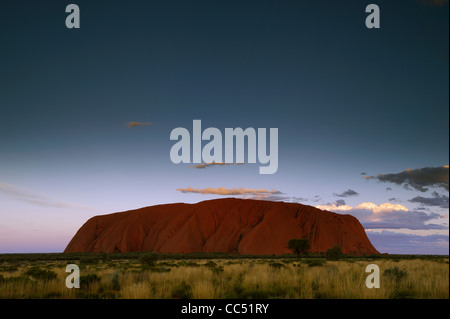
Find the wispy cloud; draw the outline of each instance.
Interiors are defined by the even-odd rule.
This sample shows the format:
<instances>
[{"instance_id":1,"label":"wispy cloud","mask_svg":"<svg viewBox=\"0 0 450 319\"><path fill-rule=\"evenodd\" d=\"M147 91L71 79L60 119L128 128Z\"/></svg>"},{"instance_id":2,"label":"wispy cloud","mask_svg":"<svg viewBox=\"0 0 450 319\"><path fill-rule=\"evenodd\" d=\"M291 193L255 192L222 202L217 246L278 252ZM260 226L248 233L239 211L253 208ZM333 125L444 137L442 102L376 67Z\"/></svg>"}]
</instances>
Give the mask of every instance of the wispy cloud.
<instances>
[{"instance_id":1,"label":"wispy cloud","mask_svg":"<svg viewBox=\"0 0 450 319\"><path fill-rule=\"evenodd\" d=\"M249 199L261 200L274 201L288 201L286 202L296 201L295 197L285 196L283 192L274 189L270 190L264 189L242 188L231 188L229 189L224 187L199 189L197 188L188 187L186 188L179 188L176 190L185 193L190 193L208 195L235 196L242 198Z\"/></svg>"},{"instance_id":2,"label":"wispy cloud","mask_svg":"<svg viewBox=\"0 0 450 319\"><path fill-rule=\"evenodd\" d=\"M335 192L334 196L341 197L345 197L358 196L359 194L359 193L351 189L349 189L340 194L336 194Z\"/></svg>"},{"instance_id":3,"label":"wispy cloud","mask_svg":"<svg viewBox=\"0 0 450 319\"><path fill-rule=\"evenodd\" d=\"M4 183L0 183L0 194L6 195L15 200L16 200L43 207L62 208L72 208L87 209L88 207L83 206L65 202L56 201L50 198L43 196L37 194L31 191L8 184Z\"/></svg>"},{"instance_id":4,"label":"wispy cloud","mask_svg":"<svg viewBox=\"0 0 450 319\"><path fill-rule=\"evenodd\" d=\"M317 205L316 208L329 211L345 214L350 214L357 218L366 229L399 229L403 228L410 229L445 229L448 228L442 225L428 223L431 222L430 221L441 217L441 215L434 213L427 213L417 210L411 211L406 207L400 204L384 203L379 205L369 202L365 202L353 207L348 205L338 205L337 203L324 205Z\"/></svg>"},{"instance_id":5,"label":"wispy cloud","mask_svg":"<svg viewBox=\"0 0 450 319\"><path fill-rule=\"evenodd\" d=\"M132 128L138 126L147 126L153 124L150 122L129 122L128 124L128 128Z\"/></svg>"},{"instance_id":6,"label":"wispy cloud","mask_svg":"<svg viewBox=\"0 0 450 319\"><path fill-rule=\"evenodd\" d=\"M214 163L207 163L199 164L191 166L189 166L189 168L193 168L202 169L213 166L219 166L236 165L241 165L245 163L225 163L217 162L219 163L212 162Z\"/></svg>"},{"instance_id":7,"label":"wispy cloud","mask_svg":"<svg viewBox=\"0 0 450 319\"><path fill-rule=\"evenodd\" d=\"M282 194L282 192L275 190L258 189L244 188L234 188L228 189L224 187L199 189L197 188L188 187L186 188L179 188L176 190L185 193L211 194L220 195L275 195Z\"/></svg>"},{"instance_id":8,"label":"wispy cloud","mask_svg":"<svg viewBox=\"0 0 450 319\"><path fill-rule=\"evenodd\" d=\"M429 187L440 187L449 190L449 166L447 165L442 167L428 167L416 169L408 169L400 173L380 174L376 176L364 176L368 180L373 179L382 182L387 182L399 185L403 185L404 189L410 189L412 188L422 192L428 191Z\"/></svg>"},{"instance_id":9,"label":"wispy cloud","mask_svg":"<svg viewBox=\"0 0 450 319\"><path fill-rule=\"evenodd\" d=\"M449 196L441 195L436 192L432 192L432 197L427 197L417 196L409 200L409 202L418 203L427 206L436 206L441 208L448 209L449 207Z\"/></svg>"}]
</instances>

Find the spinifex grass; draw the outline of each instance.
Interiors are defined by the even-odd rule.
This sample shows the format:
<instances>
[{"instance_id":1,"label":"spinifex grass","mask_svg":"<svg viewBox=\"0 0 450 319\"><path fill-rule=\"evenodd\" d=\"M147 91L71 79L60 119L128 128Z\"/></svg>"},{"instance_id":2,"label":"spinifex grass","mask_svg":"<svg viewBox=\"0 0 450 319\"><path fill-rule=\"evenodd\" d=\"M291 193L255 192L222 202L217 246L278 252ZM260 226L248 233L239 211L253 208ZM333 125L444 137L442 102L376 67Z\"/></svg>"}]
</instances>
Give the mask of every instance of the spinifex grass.
<instances>
[{"instance_id":1,"label":"spinifex grass","mask_svg":"<svg viewBox=\"0 0 450 319\"><path fill-rule=\"evenodd\" d=\"M63 260L54 260L50 263L42 260L12 264L4 261L0 266L0 298L123 298L127 299L140 298L168 299L173 298L270 298L307 299L320 298L333 299L374 298L378 299L393 298L423 298L444 299L449 298L449 276L448 257L428 259L405 259L399 260L381 259L377 260L347 259L336 261L298 259L225 259L182 261L158 259L153 265L148 265L137 259L129 259L117 261L105 260L95 263L80 263L80 275L92 279L81 283L81 289L67 289L64 282L68 274L64 271L68 262ZM365 267L371 263L377 264L380 269L380 288L368 289L365 285L366 276ZM30 276L34 273L43 273L49 276ZM48 272L56 272L56 278L51 277ZM40 272L35 269L46 270Z\"/></svg>"}]
</instances>

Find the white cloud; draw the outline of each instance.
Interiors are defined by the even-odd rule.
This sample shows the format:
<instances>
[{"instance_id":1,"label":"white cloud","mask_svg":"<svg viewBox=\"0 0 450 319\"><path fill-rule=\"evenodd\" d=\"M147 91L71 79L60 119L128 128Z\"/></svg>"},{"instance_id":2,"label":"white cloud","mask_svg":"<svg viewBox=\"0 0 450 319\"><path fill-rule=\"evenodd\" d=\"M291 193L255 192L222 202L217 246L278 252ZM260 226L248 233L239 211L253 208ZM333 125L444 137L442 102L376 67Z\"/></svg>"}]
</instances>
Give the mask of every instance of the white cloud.
<instances>
[{"instance_id":1,"label":"white cloud","mask_svg":"<svg viewBox=\"0 0 450 319\"><path fill-rule=\"evenodd\" d=\"M316 208L346 214L350 214L357 218L366 229L401 229L401 228L418 230L421 229L449 229L443 225L430 223L431 220L441 217L441 215L434 213L430 213L428 214L422 211L416 210L411 211L406 207L400 204L384 203L379 205L369 202L364 202L356 206L331 204L333 205L317 205Z\"/></svg>"}]
</instances>

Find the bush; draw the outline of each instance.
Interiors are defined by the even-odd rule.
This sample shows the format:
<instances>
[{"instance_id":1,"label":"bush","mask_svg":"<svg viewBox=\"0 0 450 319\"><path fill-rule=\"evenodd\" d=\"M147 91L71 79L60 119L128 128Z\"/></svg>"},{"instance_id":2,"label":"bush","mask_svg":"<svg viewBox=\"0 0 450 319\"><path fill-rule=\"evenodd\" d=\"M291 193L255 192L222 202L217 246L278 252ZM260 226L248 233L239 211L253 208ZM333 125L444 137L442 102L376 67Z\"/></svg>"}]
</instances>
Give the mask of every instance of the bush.
<instances>
[{"instance_id":1,"label":"bush","mask_svg":"<svg viewBox=\"0 0 450 319\"><path fill-rule=\"evenodd\" d=\"M309 267L319 267L324 265L324 262L320 260L311 260L313 261L308 261L307 263Z\"/></svg>"},{"instance_id":2,"label":"bush","mask_svg":"<svg viewBox=\"0 0 450 319\"><path fill-rule=\"evenodd\" d=\"M326 258L330 260L338 260L344 257L344 253L343 253L340 245L336 244L331 248L328 249L325 254L326 254Z\"/></svg>"},{"instance_id":3,"label":"bush","mask_svg":"<svg viewBox=\"0 0 450 319\"><path fill-rule=\"evenodd\" d=\"M57 278L57 274L55 272L38 268L39 267L34 267L25 272L25 275L27 275L37 280L47 281L52 280Z\"/></svg>"},{"instance_id":4,"label":"bush","mask_svg":"<svg viewBox=\"0 0 450 319\"><path fill-rule=\"evenodd\" d=\"M152 272L162 273L166 272L170 272L171 270L170 268L162 266L158 266L160 267L151 267L148 269Z\"/></svg>"},{"instance_id":5,"label":"bush","mask_svg":"<svg viewBox=\"0 0 450 319\"><path fill-rule=\"evenodd\" d=\"M155 266L156 262L157 262L158 258L157 254L153 253L145 253L140 259L142 263L148 266Z\"/></svg>"},{"instance_id":6,"label":"bush","mask_svg":"<svg viewBox=\"0 0 450 319\"><path fill-rule=\"evenodd\" d=\"M281 268L286 266L281 263L277 262L273 262L269 264L269 266L276 269L280 269Z\"/></svg>"},{"instance_id":7,"label":"bush","mask_svg":"<svg viewBox=\"0 0 450 319\"><path fill-rule=\"evenodd\" d=\"M34 282L29 278L25 276L11 277L6 277L6 278L1 275L0 276L0 284L11 283L23 284L28 283L34 284L36 282Z\"/></svg>"},{"instance_id":8,"label":"bush","mask_svg":"<svg viewBox=\"0 0 450 319\"><path fill-rule=\"evenodd\" d=\"M84 256L80 258L80 264L86 265L89 264L95 264L99 262L99 259L98 259L94 257L86 256Z\"/></svg>"},{"instance_id":9,"label":"bush","mask_svg":"<svg viewBox=\"0 0 450 319\"><path fill-rule=\"evenodd\" d=\"M118 273L114 273L112 276L112 280L111 278L112 284L112 289L116 291L119 291L121 287L120 286L119 275Z\"/></svg>"},{"instance_id":10,"label":"bush","mask_svg":"<svg viewBox=\"0 0 450 319\"><path fill-rule=\"evenodd\" d=\"M101 279L100 277L95 274L87 274L89 275L80 276L80 286L88 286L95 282L99 282Z\"/></svg>"},{"instance_id":11,"label":"bush","mask_svg":"<svg viewBox=\"0 0 450 319\"><path fill-rule=\"evenodd\" d=\"M190 267L199 267L200 265L193 261L190 261L186 263L185 266Z\"/></svg>"},{"instance_id":12,"label":"bush","mask_svg":"<svg viewBox=\"0 0 450 319\"><path fill-rule=\"evenodd\" d=\"M217 267L211 268L213 273L215 274L219 274L223 272L224 270L223 266L219 266Z\"/></svg>"},{"instance_id":13,"label":"bush","mask_svg":"<svg viewBox=\"0 0 450 319\"><path fill-rule=\"evenodd\" d=\"M190 285L185 283L186 282L182 282L182 283L174 287L172 291L172 296L173 298L182 299L189 299L191 296L191 287Z\"/></svg>"},{"instance_id":14,"label":"bush","mask_svg":"<svg viewBox=\"0 0 450 319\"><path fill-rule=\"evenodd\" d=\"M14 265L10 265L8 266L4 266L0 268L0 271L9 272L11 273L12 272L18 271L18 267Z\"/></svg>"},{"instance_id":15,"label":"bush","mask_svg":"<svg viewBox=\"0 0 450 319\"><path fill-rule=\"evenodd\" d=\"M401 269L396 266L391 268L386 269L383 273L383 275L392 279L397 283L398 283L405 278L408 274L406 269Z\"/></svg>"},{"instance_id":16,"label":"bush","mask_svg":"<svg viewBox=\"0 0 450 319\"><path fill-rule=\"evenodd\" d=\"M209 261L203 266L206 266L212 268L217 267L217 264L213 261Z\"/></svg>"}]
</instances>

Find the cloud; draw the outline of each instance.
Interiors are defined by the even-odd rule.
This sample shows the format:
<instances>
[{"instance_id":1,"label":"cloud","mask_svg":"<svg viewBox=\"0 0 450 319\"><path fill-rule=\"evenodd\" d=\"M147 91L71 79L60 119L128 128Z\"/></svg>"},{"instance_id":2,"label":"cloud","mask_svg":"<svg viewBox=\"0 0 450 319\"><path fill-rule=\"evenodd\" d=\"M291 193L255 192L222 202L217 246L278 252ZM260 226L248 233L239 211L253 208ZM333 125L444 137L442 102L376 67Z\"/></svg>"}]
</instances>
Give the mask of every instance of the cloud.
<instances>
[{"instance_id":1,"label":"cloud","mask_svg":"<svg viewBox=\"0 0 450 319\"><path fill-rule=\"evenodd\" d=\"M359 193L353 190L349 189L345 191L341 194L336 194L335 192L334 196L342 197L346 197L357 196L359 195Z\"/></svg>"},{"instance_id":2,"label":"cloud","mask_svg":"<svg viewBox=\"0 0 450 319\"><path fill-rule=\"evenodd\" d=\"M207 188L201 189L188 187L186 188L179 188L176 190L185 193L195 193L204 194L227 195L258 195L265 194L272 195L277 194L282 194L282 192L275 190L270 191L265 189L256 189L236 188L228 189L224 187L214 188Z\"/></svg>"},{"instance_id":3,"label":"cloud","mask_svg":"<svg viewBox=\"0 0 450 319\"><path fill-rule=\"evenodd\" d=\"M403 185L404 188L409 190L412 188L422 192L428 191L429 187L439 187L449 190L449 167L448 165L441 167L428 167L416 169L408 169L400 173L386 174L379 174L376 176L365 176L366 180L374 179L381 182L387 182L399 185Z\"/></svg>"},{"instance_id":4,"label":"cloud","mask_svg":"<svg viewBox=\"0 0 450 319\"><path fill-rule=\"evenodd\" d=\"M128 128L132 128L138 126L147 126L153 124L150 122L129 122L128 124Z\"/></svg>"},{"instance_id":5,"label":"cloud","mask_svg":"<svg viewBox=\"0 0 450 319\"><path fill-rule=\"evenodd\" d=\"M369 239L376 249L382 253L397 254L429 254L448 255L449 249L449 235L439 235L437 234L424 236L412 234L406 234L384 230L380 232L367 231L366 233Z\"/></svg>"},{"instance_id":6,"label":"cloud","mask_svg":"<svg viewBox=\"0 0 450 319\"><path fill-rule=\"evenodd\" d=\"M409 202L418 203L427 206L437 206L441 208L448 209L449 207L449 197L444 195L441 195L436 192L432 192L432 197L427 197L417 196L409 200Z\"/></svg>"},{"instance_id":7,"label":"cloud","mask_svg":"<svg viewBox=\"0 0 450 319\"><path fill-rule=\"evenodd\" d=\"M189 166L189 168L193 168L202 169L213 166L218 166L235 165L241 165L245 163L218 163L212 162L214 163L207 163L199 164L191 166Z\"/></svg>"},{"instance_id":8,"label":"cloud","mask_svg":"<svg viewBox=\"0 0 450 319\"><path fill-rule=\"evenodd\" d=\"M433 219L440 218L441 215L434 213L428 214L422 211L417 210L411 211L401 204L385 203L379 205L369 202L364 202L354 207L347 205L339 205L335 203L331 205L318 205L315 207L323 210L332 211L343 214L350 214L357 218L366 229L399 229L403 228L410 229L447 229L444 226L435 224L426 223Z\"/></svg>"},{"instance_id":9,"label":"cloud","mask_svg":"<svg viewBox=\"0 0 450 319\"><path fill-rule=\"evenodd\" d=\"M4 194L16 200L39 206L43 207L62 208L72 208L87 209L88 207L78 205L70 203L56 201L52 199L36 194L28 190L23 189L9 184L0 183L0 194Z\"/></svg>"},{"instance_id":10,"label":"cloud","mask_svg":"<svg viewBox=\"0 0 450 319\"><path fill-rule=\"evenodd\" d=\"M179 188L175 190L185 193L192 193L208 195L234 196L239 196L243 198L250 199L262 200L275 201L292 201L293 197L286 196L282 196L283 193L277 190L256 189L244 188L234 188L228 189L224 187L199 189L197 188L188 187L186 188Z\"/></svg>"},{"instance_id":11,"label":"cloud","mask_svg":"<svg viewBox=\"0 0 450 319\"><path fill-rule=\"evenodd\" d=\"M338 206L342 206L346 205L346 202L344 200L340 199L336 201L336 205Z\"/></svg>"}]
</instances>

